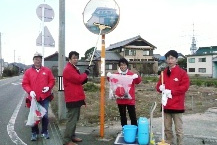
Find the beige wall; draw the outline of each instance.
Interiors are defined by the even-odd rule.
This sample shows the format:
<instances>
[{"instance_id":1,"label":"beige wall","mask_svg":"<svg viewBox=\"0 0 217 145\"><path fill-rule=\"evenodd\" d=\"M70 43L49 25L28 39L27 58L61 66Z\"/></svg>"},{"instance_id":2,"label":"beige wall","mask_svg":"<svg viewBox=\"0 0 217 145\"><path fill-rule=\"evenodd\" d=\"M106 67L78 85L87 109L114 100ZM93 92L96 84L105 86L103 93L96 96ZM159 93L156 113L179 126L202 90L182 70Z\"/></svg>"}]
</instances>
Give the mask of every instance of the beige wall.
<instances>
[{"instance_id":1,"label":"beige wall","mask_svg":"<svg viewBox=\"0 0 217 145\"><path fill-rule=\"evenodd\" d=\"M202 76L209 76L211 77L213 72L213 68L212 63L213 63L212 61L213 57L217 56L216 55L212 56L214 55L206 55L202 56L188 56L187 59L187 72L189 75L193 75L198 74ZM203 73L198 71L199 69L200 68L206 68L206 73ZM191 58L195 58L195 63L189 63L189 59ZM201 62L197 61L200 59L199 58L206 58L206 62ZM189 72L189 68L195 68L195 72Z\"/></svg>"}]
</instances>

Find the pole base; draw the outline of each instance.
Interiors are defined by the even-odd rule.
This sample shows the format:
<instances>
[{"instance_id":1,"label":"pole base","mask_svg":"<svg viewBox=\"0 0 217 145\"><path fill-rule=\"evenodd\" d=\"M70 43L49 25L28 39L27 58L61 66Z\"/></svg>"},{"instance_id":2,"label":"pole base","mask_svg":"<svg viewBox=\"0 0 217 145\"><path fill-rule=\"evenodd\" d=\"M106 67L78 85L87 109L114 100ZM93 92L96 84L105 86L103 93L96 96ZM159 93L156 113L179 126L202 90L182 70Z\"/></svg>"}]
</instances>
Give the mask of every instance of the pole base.
<instances>
[{"instance_id":1,"label":"pole base","mask_svg":"<svg viewBox=\"0 0 217 145\"><path fill-rule=\"evenodd\" d=\"M158 142L157 145L169 145L171 144L165 143L164 139L162 142Z\"/></svg>"}]
</instances>

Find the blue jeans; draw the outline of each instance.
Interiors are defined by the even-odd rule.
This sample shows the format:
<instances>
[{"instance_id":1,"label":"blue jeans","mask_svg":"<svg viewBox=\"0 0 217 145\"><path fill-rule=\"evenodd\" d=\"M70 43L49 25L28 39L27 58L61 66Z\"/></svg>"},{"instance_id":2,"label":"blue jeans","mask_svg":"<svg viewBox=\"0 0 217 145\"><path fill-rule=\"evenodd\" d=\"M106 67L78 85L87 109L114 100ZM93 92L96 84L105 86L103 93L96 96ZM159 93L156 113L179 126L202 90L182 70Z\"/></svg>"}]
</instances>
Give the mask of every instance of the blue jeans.
<instances>
[{"instance_id":1,"label":"blue jeans","mask_svg":"<svg viewBox=\"0 0 217 145\"><path fill-rule=\"evenodd\" d=\"M41 133L47 133L48 129L48 125L49 121L48 117L48 113L49 101L50 103L49 98L46 98L45 100L37 102L40 104L45 108L47 112L46 113L43 117L42 120L42 129ZM39 129L38 125L36 125L32 127L32 133L40 134L39 133Z\"/></svg>"}]
</instances>

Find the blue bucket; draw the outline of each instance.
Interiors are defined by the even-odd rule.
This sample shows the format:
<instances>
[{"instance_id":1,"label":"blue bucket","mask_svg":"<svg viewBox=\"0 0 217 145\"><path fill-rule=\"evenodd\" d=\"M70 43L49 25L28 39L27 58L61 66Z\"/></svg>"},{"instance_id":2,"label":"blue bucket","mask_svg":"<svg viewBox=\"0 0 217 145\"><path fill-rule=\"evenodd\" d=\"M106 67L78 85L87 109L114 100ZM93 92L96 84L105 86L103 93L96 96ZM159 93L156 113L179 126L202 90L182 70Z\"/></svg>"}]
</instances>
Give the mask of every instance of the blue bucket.
<instances>
[{"instance_id":1,"label":"blue bucket","mask_svg":"<svg viewBox=\"0 0 217 145\"><path fill-rule=\"evenodd\" d=\"M127 143L134 143L136 141L137 129L138 127L135 125L124 125L123 127L124 141Z\"/></svg>"}]
</instances>

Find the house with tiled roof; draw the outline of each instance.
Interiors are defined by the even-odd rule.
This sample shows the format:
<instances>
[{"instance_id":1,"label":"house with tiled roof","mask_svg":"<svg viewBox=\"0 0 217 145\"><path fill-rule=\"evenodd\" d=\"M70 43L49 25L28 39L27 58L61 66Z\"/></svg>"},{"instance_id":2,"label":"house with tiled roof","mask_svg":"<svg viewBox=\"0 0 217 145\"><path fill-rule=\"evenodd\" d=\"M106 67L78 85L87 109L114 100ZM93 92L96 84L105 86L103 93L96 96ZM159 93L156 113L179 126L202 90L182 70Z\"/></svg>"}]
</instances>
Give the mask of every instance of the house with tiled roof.
<instances>
[{"instance_id":1,"label":"house with tiled roof","mask_svg":"<svg viewBox=\"0 0 217 145\"><path fill-rule=\"evenodd\" d=\"M187 73L191 76L196 76L194 75L208 77L217 78L217 46L211 46L209 47L199 47L195 54L191 55L187 55Z\"/></svg>"},{"instance_id":2,"label":"house with tiled roof","mask_svg":"<svg viewBox=\"0 0 217 145\"><path fill-rule=\"evenodd\" d=\"M150 74L157 73L158 62L156 61L154 57L153 52L157 47L152 44L144 39L139 35L138 36L131 38L112 44L108 47L106 48L106 52L114 52L118 54L119 54L120 58L122 57L126 58L129 62L129 68L132 70L138 71L141 73L146 74ZM114 71L116 67L114 69L112 68ZM106 64L108 63L107 61Z\"/></svg>"}]
</instances>

